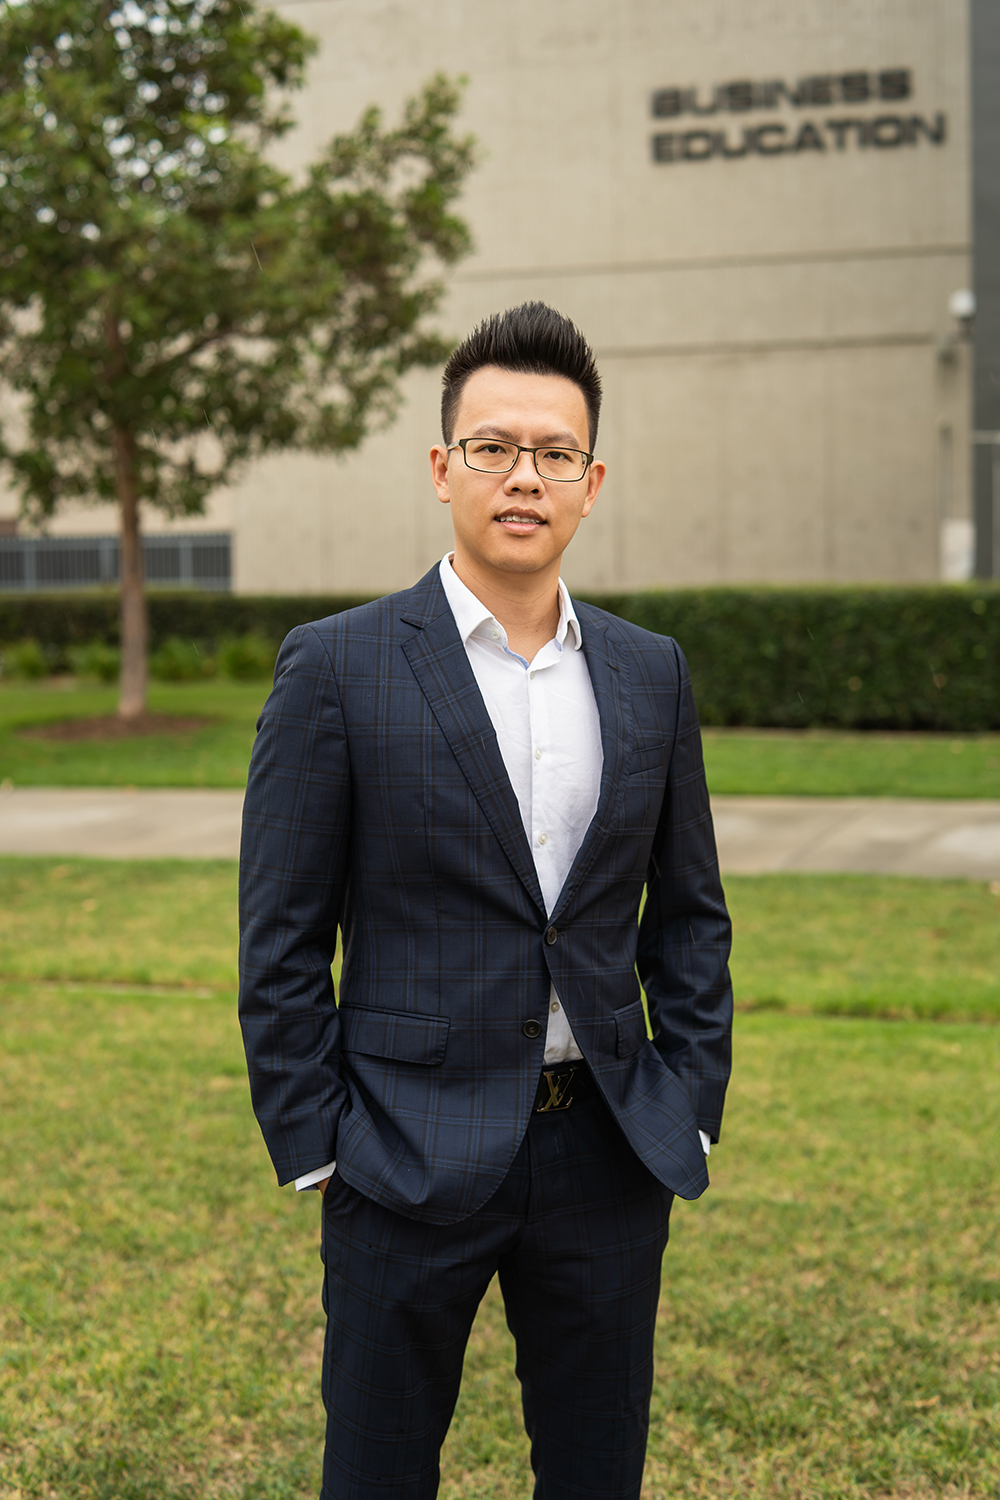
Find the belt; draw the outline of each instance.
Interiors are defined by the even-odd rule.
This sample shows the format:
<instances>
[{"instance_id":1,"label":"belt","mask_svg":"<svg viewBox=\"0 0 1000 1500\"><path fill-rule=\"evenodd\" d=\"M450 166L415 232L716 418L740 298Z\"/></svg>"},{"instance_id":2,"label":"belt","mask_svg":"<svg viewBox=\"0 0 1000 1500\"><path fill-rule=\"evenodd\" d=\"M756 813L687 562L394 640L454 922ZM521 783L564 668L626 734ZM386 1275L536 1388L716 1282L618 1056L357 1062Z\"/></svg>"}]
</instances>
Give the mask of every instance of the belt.
<instances>
[{"instance_id":1,"label":"belt","mask_svg":"<svg viewBox=\"0 0 1000 1500\"><path fill-rule=\"evenodd\" d=\"M587 1066L582 1060L543 1068L533 1104L532 1113L537 1114L563 1111L597 1096L597 1087Z\"/></svg>"}]
</instances>

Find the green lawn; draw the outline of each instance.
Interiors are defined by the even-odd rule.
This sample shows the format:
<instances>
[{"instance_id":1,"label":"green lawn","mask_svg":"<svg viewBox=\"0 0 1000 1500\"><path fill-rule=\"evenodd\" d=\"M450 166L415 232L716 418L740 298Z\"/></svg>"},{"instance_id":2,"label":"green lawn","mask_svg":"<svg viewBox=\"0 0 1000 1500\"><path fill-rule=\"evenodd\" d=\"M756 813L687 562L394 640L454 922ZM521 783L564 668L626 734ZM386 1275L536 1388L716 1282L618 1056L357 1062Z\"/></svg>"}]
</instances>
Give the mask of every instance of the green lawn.
<instances>
[{"instance_id":1,"label":"green lawn","mask_svg":"<svg viewBox=\"0 0 1000 1500\"><path fill-rule=\"evenodd\" d=\"M7 1500L303 1500L317 1491L321 1441L318 1198L277 1191L248 1103L232 988L234 866L222 863L2 859L0 866L0 1153L0 1494ZM735 1072L723 1141L712 1153L713 1188L698 1204L677 1204L665 1269L645 1500L929 1500L995 1496L1000 1488L1000 1158L1000 1027L761 1011L738 1016ZM973 1012L988 1009L981 970L997 972L997 898L971 884L804 876L731 879L738 992L827 1009L855 996L860 965L869 994L886 993L895 1009L908 948L932 984L946 972ZM509 1338L492 1290L475 1327L459 1408L444 1454L444 1500L522 1500L530 1489Z\"/></svg>"},{"instance_id":2,"label":"green lawn","mask_svg":"<svg viewBox=\"0 0 1000 1500\"><path fill-rule=\"evenodd\" d=\"M794 732L708 729L704 731L705 758L710 789L717 794L802 795L1000 798L1000 735L958 736L876 733L853 734L824 731Z\"/></svg>"},{"instance_id":3,"label":"green lawn","mask_svg":"<svg viewBox=\"0 0 1000 1500\"><path fill-rule=\"evenodd\" d=\"M237 865L224 860L122 860L38 858L0 855L0 979L98 981L120 984L232 989L237 983Z\"/></svg>"},{"instance_id":4,"label":"green lawn","mask_svg":"<svg viewBox=\"0 0 1000 1500\"><path fill-rule=\"evenodd\" d=\"M115 713L117 689L66 679L58 684L0 683L0 777L21 785L244 787L257 716L271 686L265 681L246 684L224 681L190 684L152 684L148 698L151 712L204 717L210 721L204 728L178 735L156 735L109 741L64 741L21 737L18 730L56 720Z\"/></svg>"},{"instance_id":5,"label":"green lawn","mask_svg":"<svg viewBox=\"0 0 1000 1500\"><path fill-rule=\"evenodd\" d=\"M976 882L859 875L772 875L727 877L725 887L734 925L733 976L737 1002L745 1008L913 1019L1000 1020L1000 897L991 886Z\"/></svg>"},{"instance_id":6,"label":"green lawn","mask_svg":"<svg viewBox=\"0 0 1000 1500\"><path fill-rule=\"evenodd\" d=\"M981 882L856 875L770 875L728 877L725 887L736 931L732 968L737 1002L745 1009L916 1019L1000 1020L1000 897ZM0 856L0 978L229 988L236 984L236 865L225 861L119 861Z\"/></svg>"},{"instance_id":7,"label":"green lawn","mask_svg":"<svg viewBox=\"0 0 1000 1500\"><path fill-rule=\"evenodd\" d=\"M244 786L256 718L269 688L268 682L241 684L217 680L194 684L153 684L149 707L155 712L202 716L215 721L192 733L108 742L65 742L22 738L17 731L47 721L114 712L116 689L66 680L36 684L0 683L0 778L27 785ZM1000 735L961 736L705 730L705 753L710 789L716 793L824 795L873 795L1000 798Z\"/></svg>"}]
</instances>

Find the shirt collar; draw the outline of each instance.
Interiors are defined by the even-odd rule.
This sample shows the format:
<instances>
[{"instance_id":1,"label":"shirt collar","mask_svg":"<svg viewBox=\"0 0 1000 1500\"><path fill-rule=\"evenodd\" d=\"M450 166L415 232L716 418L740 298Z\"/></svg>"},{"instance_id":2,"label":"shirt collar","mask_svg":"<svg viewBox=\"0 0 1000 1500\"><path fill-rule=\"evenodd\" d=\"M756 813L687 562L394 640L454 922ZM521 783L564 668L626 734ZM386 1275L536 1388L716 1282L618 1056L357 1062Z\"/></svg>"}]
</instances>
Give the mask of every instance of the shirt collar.
<instances>
[{"instance_id":1,"label":"shirt collar","mask_svg":"<svg viewBox=\"0 0 1000 1500\"><path fill-rule=\"evenodd\" d=\"M439 570L442 585L464 645L482 625L499 625L490 612L459 578L451 564L452 554L446 554L441 561ZM559 618L555 638L560 650L567 639L574 650L582 648L582 630L570 596L563 580L558 578Z\"/></svg>"}]
</instances>

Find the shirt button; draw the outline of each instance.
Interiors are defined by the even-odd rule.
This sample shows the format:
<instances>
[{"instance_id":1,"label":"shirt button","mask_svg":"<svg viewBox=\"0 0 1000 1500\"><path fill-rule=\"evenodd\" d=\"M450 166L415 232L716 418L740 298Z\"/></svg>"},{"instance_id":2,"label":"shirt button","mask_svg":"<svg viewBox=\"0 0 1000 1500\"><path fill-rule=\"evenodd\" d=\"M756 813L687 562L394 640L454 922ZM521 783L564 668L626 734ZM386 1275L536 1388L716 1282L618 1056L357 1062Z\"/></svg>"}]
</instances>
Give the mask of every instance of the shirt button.
<instances>
[{"instance_id":1,"label":"shirt button","mask_svg":"<svg viewBox=\"0 0 1000 1500\"><path fill-rule=\"evenodd\" d=\"M530 679L533 679L535 675L535 671L531 670L528 675Z\"/></svg>"},{"instance_id":2,"label":"shirt button","mask_svg":"<svg viewBox=\"0 0 1000 1500\"><path fill-rule=\"evenodd\" d=\"M557 1001L552 1001L550 1004L550 1012L554 1014L560 1010L560 1003Z\"/></svg>"},{"instance_id":3,"label":"shirt button","mask_svg":"<svg viewBox=\"0 0 1000 1500\"><path fill-rule=\"evenodd\" d=\"M494 640L499 639L499 632L495 631L491 631L491 636Z\"/></svg>"},{"instance_id":4,"label":"shirt button","mask_svg":"<svg viewBox=\"0 0 1000 1500\"><path fill-rule=\"evenodd\" d=\"M542 1032L541 1024L536 1020L532 1019L525 1022L522 1027L522 1031L524 1036L529 1039L534 1039L540 1036Z\"/></svg>"},{"instance_id":5,"label":"shirt button","mask_svg":"<svg viewBox=\"0 0 1000 1500\"><path fill-rule=\"evenodd\" d=\"M539 845L545 845L548 840L548 835L544 832L539 834L538 839Z\"/></svg>"},{"instance_id":6,"label":"shirt button","mask_svg":"<svg viewBox=\"0 0 1000 1500\"><path fill-rule=\"evenodd\" d=\"M536 748L534 755L536 760L540 759L542 755L542 752L540 748Z\"/></svg>"},{"instance_id":7,"label":"shirt button","mask_svg":"<svg viewBox=\"0 0 1000 1500\"><path fill-rule=\"evenodd\" d=\"M555 944L558 937L558 933L554 926L550 926L546 931L545 936L545 943L550 946Z\"/></svg>"}]
</instances>

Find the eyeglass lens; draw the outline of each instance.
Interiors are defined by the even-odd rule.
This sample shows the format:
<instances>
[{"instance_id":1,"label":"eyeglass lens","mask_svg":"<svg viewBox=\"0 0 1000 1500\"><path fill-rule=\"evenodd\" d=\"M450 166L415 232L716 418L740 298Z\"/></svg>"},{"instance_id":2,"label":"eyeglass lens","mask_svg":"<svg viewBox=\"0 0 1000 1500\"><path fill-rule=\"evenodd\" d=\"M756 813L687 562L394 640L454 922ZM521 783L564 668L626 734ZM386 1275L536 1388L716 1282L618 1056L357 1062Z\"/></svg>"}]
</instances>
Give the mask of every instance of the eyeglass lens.
<instances>
[{"instance_id":1,"label":"eyeglass lens","mask_svg":"<svg viewBox=\"0 0 1000 1500\"><path fill-rule=\"evenodd\" d=\"M466 460L470 467L486 472L507 472L515 466L519 454L516 445L489 439L481 439L467 442L464 449ZM581 478L586 470L586 455L576 450L553 447L537 449L535 453L536 468L541 477L558 480L573 480Z\"/></svg>"}]
</instances>

